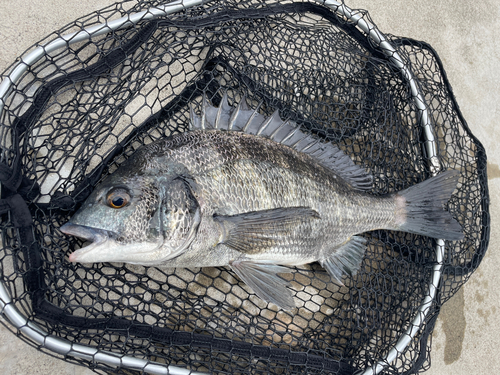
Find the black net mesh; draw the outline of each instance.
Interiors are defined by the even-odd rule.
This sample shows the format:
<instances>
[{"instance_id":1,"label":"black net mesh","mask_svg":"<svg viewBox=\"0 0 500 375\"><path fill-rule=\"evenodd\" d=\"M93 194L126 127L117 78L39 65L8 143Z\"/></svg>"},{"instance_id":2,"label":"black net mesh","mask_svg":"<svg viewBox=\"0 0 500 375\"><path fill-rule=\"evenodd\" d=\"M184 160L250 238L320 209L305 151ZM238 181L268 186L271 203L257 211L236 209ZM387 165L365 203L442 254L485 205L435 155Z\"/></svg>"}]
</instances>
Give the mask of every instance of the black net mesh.
<instances>
[{"instance_id":1,"label":"black net mesh","mask_svg":"<svg viewBox=\"0 0 500 375\"><path fill-rule=\"evenodd\" d=\"M340 288L317 263L296 268L290 277L298 308L288 313L262 301L227 268L165 269L118 264L71 264L66 256L83 243L58 231L98 183L143 144L187 129L190 102L199 107L203 93L217 106L226 90L231 104L246 95L249 106L262 102L261 113L269 115L278 108L282 118L290 118L304 128L339 145L356 163L365 167L375 178L373 195L389 193L415 184L431 176L420 115L407 80L380 49L350 19L316 3L267 2L255 0L217 0L153 19L150 12L139 22L74 43L71 39L60 48L48 51L22 74L4 97L0 126L2 201L0 276L15 306L50 335L103 350L203 372L220 373L264 373L351 374L379 362L411 325L427 293L437 259L434 239L400 232L376 231L365 234L370 243L360 272ZM437 54L424 42L390 36L390 42L414 76L416 85L424 96L436 138L436 150L442 168L461 171L460 183L447 207L464 228L464 240L446 244L443 273L428 315L409 345L383 372L387 374L412 374L429 367L430 336L441 305L455 293L478 266L487 248L489 228L486 158L482 145L474 138L459 111ZM80 19L41 41L40 46L58 37L161 5L158 1L126 1ZM82 363L100 372L132 373L126 370L67 355L64 360ZM358 12L359 19L371 21L366 13Z\"/></svg>"}]
</instances>

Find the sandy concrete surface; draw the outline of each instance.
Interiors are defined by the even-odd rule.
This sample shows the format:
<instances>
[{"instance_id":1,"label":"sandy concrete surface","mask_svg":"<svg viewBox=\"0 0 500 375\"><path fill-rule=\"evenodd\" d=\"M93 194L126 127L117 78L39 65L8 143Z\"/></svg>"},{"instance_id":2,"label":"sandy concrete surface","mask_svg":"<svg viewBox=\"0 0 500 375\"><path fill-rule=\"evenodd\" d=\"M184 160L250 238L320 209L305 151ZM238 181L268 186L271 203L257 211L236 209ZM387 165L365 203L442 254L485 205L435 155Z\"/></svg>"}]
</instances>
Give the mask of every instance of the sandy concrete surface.
<instances>
[{"instance_id":1,"label":"sandy concrete surface","mask_svg":"<svg viewBox=\"0 0 500 375\"><path fill-rule=\"evenodd\" d=\"M433 337L432 368L425 374L434 375L453 374L460 375L500 373L500 341L499 328L500 298L499 277L500 254L496 249L500 240L498 232L500 197L500 148L496 147L500 139L500 127L496 127L497 117L500 113L500 99L498 91L500 84L500 39L496 34L500 28L500 3L493 0L463 1L442 0L348 0L346 4L352 8L368 9L373 20L383 32L426 41L436 49L442 60L462 112L473 132L483 144L487 150L492 224L491 239L488 253L479 268L469 281L443 308ZM43 1L25 0L0 0L0 72L7 67L29 47L53 31L81 16L113 3L109 0L47 0ZM0 373L5 375L22 374L92 374L90 370L55 359L28 346L4 328L0 326Z\"/></svg>"}]
</instances>

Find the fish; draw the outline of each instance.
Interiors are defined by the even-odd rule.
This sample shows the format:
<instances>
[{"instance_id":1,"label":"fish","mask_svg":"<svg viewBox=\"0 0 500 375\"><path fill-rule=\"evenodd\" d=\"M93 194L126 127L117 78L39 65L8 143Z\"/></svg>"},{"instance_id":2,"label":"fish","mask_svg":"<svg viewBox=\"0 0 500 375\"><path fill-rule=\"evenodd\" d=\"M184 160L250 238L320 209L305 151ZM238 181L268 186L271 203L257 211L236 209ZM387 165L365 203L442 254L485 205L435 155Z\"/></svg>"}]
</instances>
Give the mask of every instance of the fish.
<instances>
[{"instance_id":1,"label":"fish","mask_svg":"<svg viewBox=\"0 0 500 375\"><path fill-rule=\"evenodd\" d=\"M226 92L217 108L203 96L200 114L190 107L189 130L144 145L97 185L83 204L60 230L66 234L92 242L69 255L69 261L82 263L119 262L167 268L228 267L262 299L284 310L292 310L295 306L291 284L279 275L292 272L292 267L318 262L331 275L331 280L343 286L343 278L355 276L361 266L367 247L367 239L362 234L376 229L402 231L454 242L463 238L462 228L445 207L457 185L460 172L450 169L401 191L384 195L372 195L373 178L363 167L358 165L336 145L304 130L291 120L282 120L277 110L269 117L259 113L260 105L250 109L244 97L231 106Z\"/></svg>"}]
</instances>

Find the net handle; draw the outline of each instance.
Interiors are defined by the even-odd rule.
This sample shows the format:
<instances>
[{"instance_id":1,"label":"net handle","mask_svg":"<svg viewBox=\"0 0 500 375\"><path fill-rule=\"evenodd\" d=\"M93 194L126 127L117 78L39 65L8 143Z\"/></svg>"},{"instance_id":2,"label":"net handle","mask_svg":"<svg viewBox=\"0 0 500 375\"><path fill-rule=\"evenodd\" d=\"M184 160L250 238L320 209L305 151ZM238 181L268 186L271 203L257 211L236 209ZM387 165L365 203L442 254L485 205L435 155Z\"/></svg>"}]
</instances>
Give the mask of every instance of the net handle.
<instances>
[{"instance_id":1,"label":"net handle","mask_svg":"<svg viewBox=\"0 0 500 375\"><path fill-rule=\"evenodd\" d=\"M181 11L201 4L203 0L176 0L169 3L98 25L58 37L44 46L39 46L24 56L11 72L0 84L0 116L5 104L5 99L10 93L12 87L32 65L45 55L71 44L79 42L133 25L143 20L149 20ZM411 94L418 112L418 118L425 135L424 150L428 159L431 175L436 175L441 168L437 153L437 141L424 98L411 71L405 64L403 59L377 27L362 17L362 13L334 0L313 0L343 16L358 27L401 73L409 85ZM92 353L92 359L113 366L119 365L124 367L137 368L138 361L142 361L140 368L145 369L149 366L147 371L153 374L194 374L185 369L153 363L128 356L120 356L107 352L101 351L89 346L69 343L68 341L49 335L28 319L13 305L4 283L0 279L0 311L15 327L42 346L61 354L58 349L69 346L79 348L71 356L88 359L88 352ZM407 330L381 360L364 370L359 371L356 375L376 375L396 359L407 347L424 324L435 299L442 274L444 253L444 240L437 240L436 253L436 260L428 286L427 294Z\"/></svg>"}]
</instances>

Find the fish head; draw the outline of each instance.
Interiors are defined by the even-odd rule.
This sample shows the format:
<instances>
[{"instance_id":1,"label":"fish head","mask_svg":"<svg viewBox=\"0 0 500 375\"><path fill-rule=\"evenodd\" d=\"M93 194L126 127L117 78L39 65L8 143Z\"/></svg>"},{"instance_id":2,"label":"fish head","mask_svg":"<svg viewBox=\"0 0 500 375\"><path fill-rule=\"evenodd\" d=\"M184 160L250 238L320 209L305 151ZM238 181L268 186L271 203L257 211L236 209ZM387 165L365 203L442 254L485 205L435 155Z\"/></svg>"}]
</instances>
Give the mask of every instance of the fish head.
<instances>
[{"instance_id":1,"label":"fish head","mask_svg":"<svg viewBox=\"0 0 500 375\"><path fill-rule=\"evenodd\" d=\"M98 185L80 208L69 221L60 228L63 233L81 238L92 243L75 251L68 257L71 262L91 263L96 262L121 262L146 265L155 265L172 258L184 251L195 236L197 227L200 221L200 209L184 181L144 174L125 174L119 169Z\"/></svg>"},{"instance_id":2,"label":"fish head","mask_svg":"<svg viewBox=\"0 0 500 375\"><path fill-rule=\"evenodd\" d=\"M133 175L124 175L119 172L111 175L96 187L80 208L69 221L61 227L61 231L66 234L75 236L92 242L91 244L72 253L69 258L71 262L100 262L109 261L122 262L135 262L141 259L141 255L148 253L161 246L163 240L159 224L153 219L157 214L159 203L159 190L153 180L147 176Z\"/></svg>"}]
</instances>

